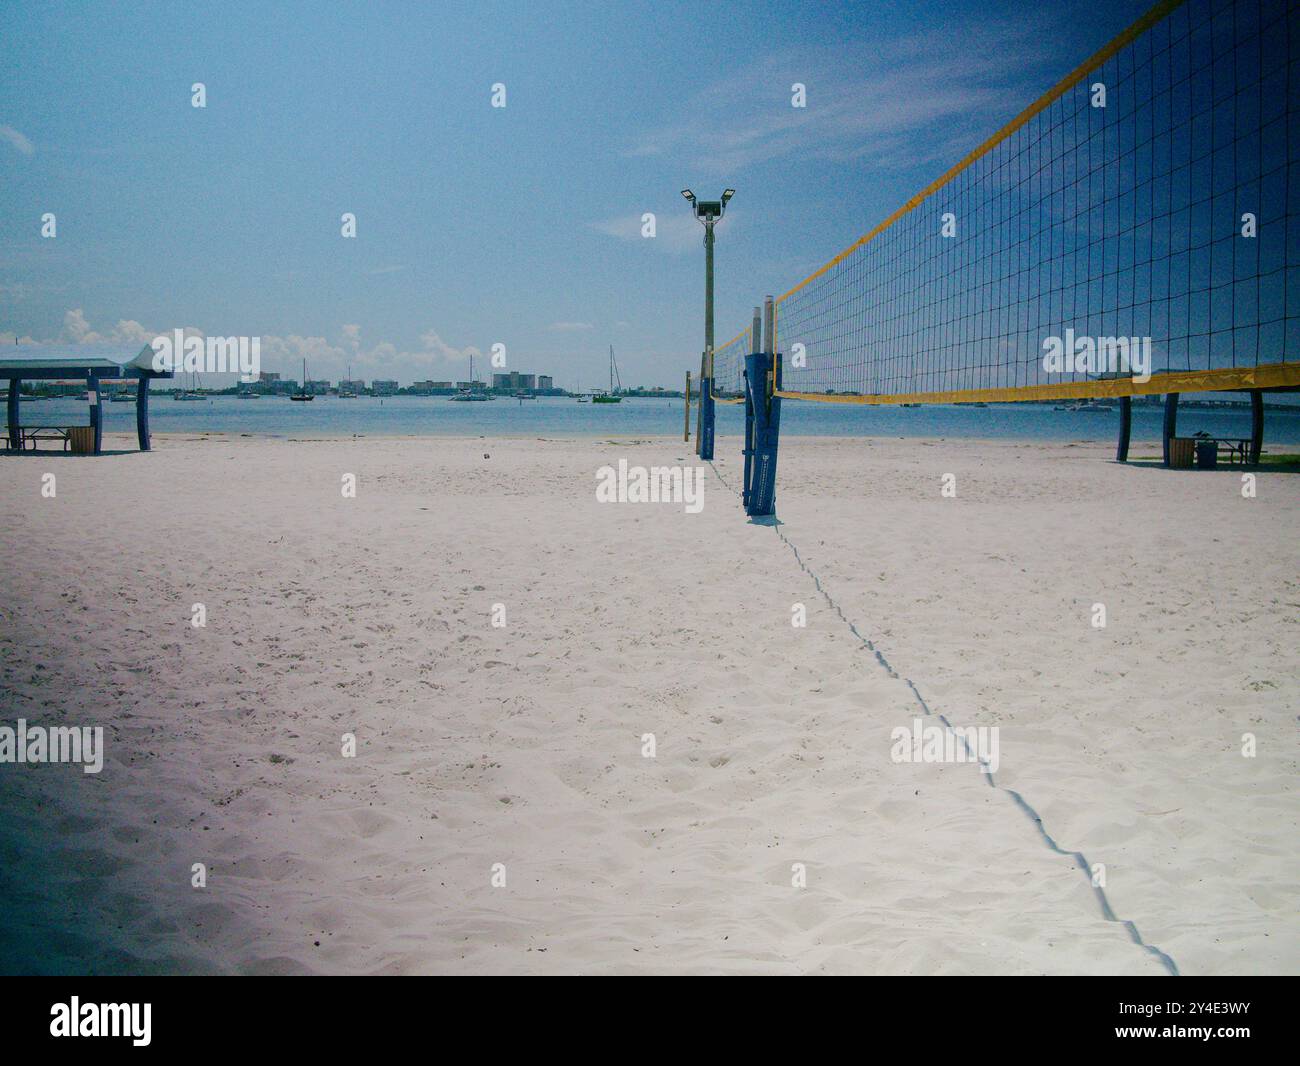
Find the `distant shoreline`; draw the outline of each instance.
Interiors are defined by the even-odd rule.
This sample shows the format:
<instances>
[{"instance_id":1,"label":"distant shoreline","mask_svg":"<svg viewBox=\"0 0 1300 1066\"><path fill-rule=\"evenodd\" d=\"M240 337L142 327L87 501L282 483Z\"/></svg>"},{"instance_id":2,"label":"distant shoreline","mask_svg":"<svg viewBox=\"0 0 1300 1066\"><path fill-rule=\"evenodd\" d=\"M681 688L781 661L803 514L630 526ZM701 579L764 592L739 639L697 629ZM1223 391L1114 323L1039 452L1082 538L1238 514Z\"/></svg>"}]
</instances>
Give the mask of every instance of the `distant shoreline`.
<instances>
[{"instance_id":1,"label":"distant shoreline","mask_svg":"<svg viewBox=\"0 0 1300 1066\"><path fill-rule=\"evenodd\" d=\"M291 432L213 430L175 431L151 433L154 443L181 442L201 442L209 438L215 443L247 440L252 442L275 441L298 444L325 444L355 441L436 441L527 442L548 443L607 442L614 445L650 444L679 445L694 451L694 444L671 434L590 432L512 433L473 434L469 433L381 433L377 432L301 435ZM801 444L859 441L871 444L893 444L902 439L923 446L958 443L973 446L1056 448L1090 446L1110 450L1114 443L1110 436L1067 438L1046 438L1022 436L983 437L949 436L900 436L896 434L864 434L851 437L847 435L795 433L790 436ZM720 434L716 437L721 458L740 457L740 434ZM1265 455L1300 447L1300 438L1265 441ZM105 431L106 446L117 438L135 448L135 434L120 430ZM1160 436L1144 437L1135 434L1132 439L1133 446L1161 446Z\"/></svg>"}]
</instances>

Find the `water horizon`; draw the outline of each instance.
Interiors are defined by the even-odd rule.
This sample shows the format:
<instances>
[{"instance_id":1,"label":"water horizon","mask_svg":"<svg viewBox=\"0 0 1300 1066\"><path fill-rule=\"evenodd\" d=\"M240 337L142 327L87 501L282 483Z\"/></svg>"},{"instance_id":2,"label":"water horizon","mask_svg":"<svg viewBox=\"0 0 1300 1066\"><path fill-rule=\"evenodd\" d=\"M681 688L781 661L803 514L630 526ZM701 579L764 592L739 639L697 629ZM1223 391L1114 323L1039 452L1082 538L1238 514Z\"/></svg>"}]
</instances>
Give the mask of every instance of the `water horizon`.
<instances>
[{"instance_id":1,"label":"water horizon","mask_svg":"<svg viewBox=\"0 0 1300 1066\"><path fill-rule=\"evenodd\" d=\"M677 436L684 429L681 399L626 398L619 404L594 405L560 397L521 401L509 397L486 403L453 403L445 397L359 397L355 399L319 398L311 404L296 403L283 396L246 400L221 395L183 403L162 392L150 399L150 426L153 433L239 433L273 437L377 435L402 436L487 436L549 434L578 437L613 435ZM782 433L795 436L1058 440L1114 440L1118 427L1118 410L1068 411L1043 404L971 405L925 405L913 408L786 401L782 407ZM1218 437L1250 437L1250 409L1201 408L1185 405L1179 408L1178 432L1185 436L1202 430ZM21 404L22 425L74 422L87 416L87 404L81 398L59 398ZM1272 407L1265 411L1265 447L1300 444L1300 410ZM1134 404L1132 440L1160 441L1164 409L1158 405ZM105 432L135 432L135 404L103 404ZM743 432L743 406L718 404L717 434L730 437ZM692 434L697 411L691 406Z\"/></svg>"}]
</instances>

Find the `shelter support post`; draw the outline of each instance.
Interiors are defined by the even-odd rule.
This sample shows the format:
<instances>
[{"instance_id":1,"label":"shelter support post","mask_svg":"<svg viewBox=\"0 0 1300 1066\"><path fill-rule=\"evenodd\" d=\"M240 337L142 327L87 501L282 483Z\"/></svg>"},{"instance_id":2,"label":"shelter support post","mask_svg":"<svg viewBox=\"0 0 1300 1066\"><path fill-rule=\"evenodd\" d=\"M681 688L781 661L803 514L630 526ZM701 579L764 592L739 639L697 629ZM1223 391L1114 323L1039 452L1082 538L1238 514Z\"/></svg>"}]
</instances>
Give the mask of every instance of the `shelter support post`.
<instances>
[{"instance_id":1,"label":"shelter support post","mask_svg":"<svg viewBox=\"0 0 1300 1066\"><path fill-rule=\"evenodd\" d=\"M92 372L87 378L90 424L93 430L94 444L93 451L95 455L100 455L102 451L102 435L103 419L99 378Z\"/></svg>"},{"instance_id":2,"label":"shelter support post","mask_svg":"<svg viewBox=\"0 0 1300 1066\"><path fill-rule=\"evenodd\" d=\"M149 390L150 378L142 374L138 381L136 401L136 422L139 450L144 451L150 451L150 439L148 413Z\"/></svg>"},{"instance_id":3,"label":"shelter support post","mask_svg":"<svg viewBox=\"0 0 1300 1066\"><path fill-rule=\"evenodd\" d=\"M1163 461L1166 468L1170 463L1171 440L1176 436L1177 416L1179 393L1166 394L1162 435L1163 445Z\"/></svg>"},{"instance_id":4,"label":"shelter support post","mask_svg":"<svg viewBox=\"0 0 1300 1066\"><path fill-rule=\"evenodd\" d=\"M21 379L17 377L10 377L9 382L9 389L6 407L7 425L7 439L9 448L16 450L21 449L21 438L19 416L19 399L21 383Z\"/></svg>"},{"instance_id":5,"label":"shelter support post","mask_svg":"<svg viewBox=\"0 0 1300 1066\"><path fill-rule=\"evenodd\" d=\"M1264 431L1264 416L1263 395L1261 390L1255 389L1250 391L1251 403L1252 427L1250 449L1248 460L1250 464L1255 465L1260 462L1262 451Z\"/></svg>"},{"instance_id":6,"label":"shelter support post","mask_svg":"<svg viewBox=\"0 0 1300 1066\"><path fill-rule=\"evenodd\" d=\"M1116 457L1116 462L1126 462L1128 457L1131 433L1131 397L1125 396L1120 398L1120 413Z\"/></svg>"}]
</instances>

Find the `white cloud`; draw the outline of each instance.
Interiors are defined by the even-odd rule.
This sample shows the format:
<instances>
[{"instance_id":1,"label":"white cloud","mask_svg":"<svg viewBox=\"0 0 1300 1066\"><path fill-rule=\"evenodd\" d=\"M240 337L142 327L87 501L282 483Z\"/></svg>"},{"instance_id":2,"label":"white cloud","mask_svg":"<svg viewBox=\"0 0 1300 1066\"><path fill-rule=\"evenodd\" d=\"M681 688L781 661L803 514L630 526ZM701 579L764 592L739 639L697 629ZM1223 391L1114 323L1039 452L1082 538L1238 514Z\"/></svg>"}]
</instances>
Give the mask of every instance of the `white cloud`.
<instances>
[{"instance_id":1,"label":"white cloud","mask_svg":"<svg viewBox=\"0 0 1300 1066\"><path fill-rule=\"evenodd\" d=\"M355 323L341 326L341 338L336 344L322 337L263 335L261 342L263 368L295 378L301 376L301 360L306 358L311 379L339 380L346 377L350 365L352 378L367 381L376 379L397 380L405 385L416 380L451 378L459 374L467 375L471 354L477 362L476 372L486 367L480 349L472 345L459 348L447 343L432 329L421 334L419 347L405 348L385 340L368 345L363 339L361 327Z\"/></svg>"},{"instance_id":2,"label":"white cloud","mask_svg":"<svg viewBox=\"0 0 1300 1066\"><path fill-rule=\"evenodd\" d=\"M19 131L7 125L0 125L0 136L9 141L17 151L25 155L34 155L35 149L31 141Z\"/></svg>"},{"instance_id":3,"label":"white cloud","mask_svg":"<svg viewBox=\"0 0 1300 1066\"><path fill-rule=\"evenodd\" d=\"M620 239L642 241L653 250L674 253L697 249L702 245L704 230L683 201L671 211L656 213L656 234L654 238L642 236L641 213L619 216L589 224L598 232ZM718 223L730 230L735 228L735 214L729 210L723 223Z\"/></svg>"},{"instance_id":4,"label":"white cloud","mask_svg":"<svg viewBox=\"0 0 1300 1066\"><path fill-rule=\"evenodd\" d=\"M483 353L478 347L471 345L459 349L447 344L434 330L429 330L422 334L420 339L424 346L424 356L447 363L467 363L471 354L476 358L482 358Z\"/></svg>"},{"instance_id":5,"label":"white cloud","mask_svg":"<svg viewBox=\"0 0 1300 1066\"><path fill-rule=\"evenodd\" d=\"M90 327L84 313L81 309L74 309L66 312L64 318L64 334L75 343L85 343L84 337L91 332Z\"/></svg>"},{"instance_id":6,"label":"white cloud","mask_svg":"<svg viewBox=\"0 0 1300 1066\"><path fill-rule=\"evenodd\" d=\"M340 336L335 342L322 336L286 335L260 335L262 369L296 379L301 376L302 359L306 358L311 379L344 379L350 365L353 379L396 379L404 384L423 379L452 379L468 374L470 356L475 358L477 374L487 373L488 365L477 345L457 347L446 342L432 328L420 335L418 347L406 348L384 340L370 345L363 340L361 325L351 323L340 326ZM146 344L161 334L170 334L176 327L169 324L153 330L134 320L121 320L113 327L95 329L81 308L66 311L61 332L51 341L39 342L25 336L21 343L126 344ZM205 375L204 381L216 388L233 383L234 375ZM204 331L192 326L182 328L183 335L205 337ZM12 345L13 332L5 332L0 337Z\"/></svg>"},{"instance_id":7,"label":"white cloud","mask_svg":"<svg viewBox=\"0 0 1300 1066\"><path fill-rule=\"evenodd\" d=\"M64 343L83 344L127 343L145 345L158 335L157 331L146 330L139 322L132 320L121 320L114 326L106 330L98 331L92 329L82 309L75 309L65 312L63 328L59 340ZM191 327L187 327L186 335L204 335Z\"/></svg>"},{"instance_id":8,"label":"white cloud","mask_svg":"<svg viewBox=\"0 0 1300 1066\"><path fill-rule=\"evenodd\" d=\"M593 323L585 322L575 322L562 321L553 323L546 327L549 331L562 332L568 332L587 331L595 328Z\"/></svg>"}]
</instances>

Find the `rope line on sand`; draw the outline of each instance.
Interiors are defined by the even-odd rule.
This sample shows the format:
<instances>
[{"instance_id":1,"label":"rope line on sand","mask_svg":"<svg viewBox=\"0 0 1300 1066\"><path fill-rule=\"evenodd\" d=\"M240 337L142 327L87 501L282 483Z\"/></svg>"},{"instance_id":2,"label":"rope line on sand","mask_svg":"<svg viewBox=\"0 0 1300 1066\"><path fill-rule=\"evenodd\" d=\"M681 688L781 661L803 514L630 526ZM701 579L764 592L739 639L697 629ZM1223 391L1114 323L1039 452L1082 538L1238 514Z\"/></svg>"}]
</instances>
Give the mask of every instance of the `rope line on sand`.
<instances>
[{"instance_id":1,"label":"rope line on sand","mask_svg":"<svg viewBox=\"0 0 1300 1066\"><path fill-rule=\"evenodd\" d=\"M797 547L784 533L779 523L774 520L757 522L771 526L781 541L789 548L800 568L812 581L816 589L852 634L874 657L877 663L891 679L900 681L906 685L925 715L942 723L945 728L956 735L989 786L1010 796L1017 807L1033 824L1044 844L1055 853L1073 859L1088 880L1105 921L1123 926L1133 943L1155 958L1171 976L1180 976L1180 970L1174 959L1158 947L1145 941L1133 921L1119 918L1115 913L1103 888L1093 883L1092 867L1082 851L1063 849L1049 833L1036 809L1016 790L999 785L984 761L977 758L964 733L957 733L946 715L932 710L913 681L900 675L873 641L862 634L827 590L818 575L806 564ZM730 491L734 492L714 463L710 462L710 466L720 482Z\"/></svg>"}]
</instances>

